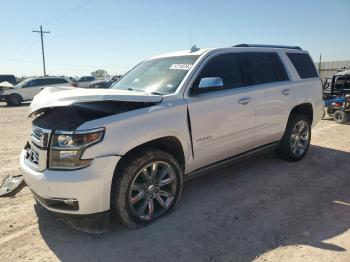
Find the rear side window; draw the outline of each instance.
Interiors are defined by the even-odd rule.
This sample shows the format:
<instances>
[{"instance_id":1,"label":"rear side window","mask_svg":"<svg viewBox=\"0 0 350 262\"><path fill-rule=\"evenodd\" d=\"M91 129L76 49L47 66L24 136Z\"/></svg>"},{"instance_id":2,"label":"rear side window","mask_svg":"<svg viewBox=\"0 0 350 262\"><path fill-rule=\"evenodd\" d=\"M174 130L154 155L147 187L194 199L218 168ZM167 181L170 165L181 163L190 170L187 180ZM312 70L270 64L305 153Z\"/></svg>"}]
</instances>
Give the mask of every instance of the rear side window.
<instances>
[{"instance_id":1,"label":"rear side window","mask_svg":"<svg viewBox=\"0 0 350 262\"><path fill-rule=\"evenodd\" d=\"M256 85L277 82L288 80L288 76L282 63L277 53L259 52L251 52L247 53L241 53L243 63L244 73L246 77L247 81L247 85Z\"/></svg>"},{"instance_id":2,"label":"rear side window","mask_svg":"<svg viewBox=\"0 0 350 262\"><path fill-rule=\"evenodd\" d=\"M199 87L200 79L210 77L219 77L223 79L224 89L229 89L243 86L243 82L242 75L240 68L238 56L237 54L225 54L214 57L210 60L205 66L196 80L193 86L195 88Z\"/></svg>"},{"instance_id":3,"label":"rear side window","mask_svg":"<svg viewBox=\"0 0 350 262\"><path fill-rule=\"evenodd\" d=\"M318 75L315 67L313 62L308 54L300 53L286 53L296 69L300 77L300 78L305 79L310 78L314 78L318 77Z\"/></svg>"},{"instance_id":4,"label":"rear side window","mask_svg":"<svg viewBox=\"0 0 350 262\"><path fill-rule=\"evenodd\" d=\"M36 80L39 86L48 85L50 85L49 80L50 79L38 79Z\"/></svg>"},{"instance_id":5,"label":"rear side window","mask_svg":"<svg viewBox=\"0 0 350 262\"><path fill-rule=\"evenodd\" d=\"M50 80L50 84L53 84L51 85L56 84L60 84L67 83L67 80L66 80L62 78L53 78L51 79Z\"/></svg>"},{"instance_id":6,"label":"rear side window","mask_svg":"<svg viewBox=\"0 0 350 262\"><path fill-rule=\"evenodd\" d=\"M83 77L79 79L79 82L94 81L95 79L95 77L91 76L87 76L89 77Z\"/></svg>"}]
</instances>

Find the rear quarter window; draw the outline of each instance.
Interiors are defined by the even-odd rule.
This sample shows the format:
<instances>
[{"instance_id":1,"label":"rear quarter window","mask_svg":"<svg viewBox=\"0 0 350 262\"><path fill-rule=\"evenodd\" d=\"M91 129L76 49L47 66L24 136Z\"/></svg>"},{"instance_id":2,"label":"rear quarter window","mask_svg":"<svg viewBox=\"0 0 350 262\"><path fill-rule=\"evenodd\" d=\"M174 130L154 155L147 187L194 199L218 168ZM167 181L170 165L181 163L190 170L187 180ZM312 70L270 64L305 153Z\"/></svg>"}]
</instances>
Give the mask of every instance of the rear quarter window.
<instances>
[{"instance_id":1,"label":"rear quarter window","mask_svg":"<svg viewBox=\"0 0 350 262\"><path fill-rule=\"evenodd\" d=\"M311 78L317 78L318 76L316 69L309 55L304 53L286 53L289 58L297 71L300 77L300 78L304 79Z\"/></svg>"}]
</instances>

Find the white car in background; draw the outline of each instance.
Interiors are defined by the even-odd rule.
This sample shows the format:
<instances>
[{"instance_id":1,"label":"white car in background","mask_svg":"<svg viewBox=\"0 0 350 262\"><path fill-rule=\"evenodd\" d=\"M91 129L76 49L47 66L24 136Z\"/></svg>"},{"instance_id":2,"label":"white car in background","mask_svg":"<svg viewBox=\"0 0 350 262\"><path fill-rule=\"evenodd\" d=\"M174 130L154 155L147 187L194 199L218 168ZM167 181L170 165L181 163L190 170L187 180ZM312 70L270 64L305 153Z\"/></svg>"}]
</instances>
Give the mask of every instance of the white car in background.
<instances>
[{"instance_id":1,"label":"white car in background","mask_svg":"<svg viewBox=\"0 0 350 262\"><path fill-rule=\"evenodd\" d=\"M15 106L20 105L24 101L29 101L33 99L35 95L37 95L40 91L46 87L53 86L61 86L74 87L78 86L68 78L64 77L44 76L46 77L41 77L29 78L21 82L11 89L5 90L3 94L5 100L8 105Z\"/></svg>"},{"instance_id":2,"label":"white car in background","mask_svg":"<svg viewBox=\"0 0 350 262\"><path fill-rule=\"evenodd\" d=\"M89 86L89 85L91 82L96 80L96 77L92 76L84 76L78 79L78 83L79 87L84 88L90 87Z\"/></svg>"}]
</instances>

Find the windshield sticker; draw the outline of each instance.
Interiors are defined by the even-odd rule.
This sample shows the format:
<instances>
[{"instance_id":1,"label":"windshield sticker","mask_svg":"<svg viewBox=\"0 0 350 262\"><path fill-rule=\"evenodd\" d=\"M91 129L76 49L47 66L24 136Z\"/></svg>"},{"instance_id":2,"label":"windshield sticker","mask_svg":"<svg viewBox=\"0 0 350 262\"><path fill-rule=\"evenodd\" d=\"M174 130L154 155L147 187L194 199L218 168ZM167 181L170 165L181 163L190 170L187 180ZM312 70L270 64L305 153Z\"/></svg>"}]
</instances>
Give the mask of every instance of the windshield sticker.
<instances>
[{"instance_id":1,"label":"windshield sticker","mask_svg":"<svg viewBox=\"0 0 350 262\"><path fill-rule=\"evenodd\" d=\"M169 69L180 70L189 70L192 66L192 64L172 64Z\"/></svg>"}]
</instances>

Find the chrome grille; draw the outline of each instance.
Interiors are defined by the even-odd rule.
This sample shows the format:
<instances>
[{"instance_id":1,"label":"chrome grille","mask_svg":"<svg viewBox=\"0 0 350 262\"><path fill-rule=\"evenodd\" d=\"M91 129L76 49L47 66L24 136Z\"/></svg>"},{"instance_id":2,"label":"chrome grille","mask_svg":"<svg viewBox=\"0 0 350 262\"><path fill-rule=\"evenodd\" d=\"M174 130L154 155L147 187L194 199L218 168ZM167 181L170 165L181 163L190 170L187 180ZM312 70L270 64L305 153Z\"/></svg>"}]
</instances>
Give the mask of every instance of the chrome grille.
<instances>
[{"instance_id":1,"label":"chrome grille","mask_svg":"<svg viewBox=\"0 0 350 262\"><path fill-rule=\"evenodd\" d=\"M49 137L51 133L51 130L47 129L44 129L33 125L32 130L31 137L31 141L35 144L41 148L47 148L48 146Z\"/></svg>"},{"instance_id":2,"label":"chrome grille","mask_svg":"<svg viewBox=\"0 0 350 262\"><path fill-rule=\"evenodd\" d=\"M41 138L43 134L42 130L36 127L33 127L33 133L32 133L34 137L38 139L39 140L41 140Z\"/></svg>"},{"instance_id":3,"label":"chrome grille","mask_svg":"<svg viewBox=\"0 0 350 262\"><path fill-rule=\"evenodd\" d=\"M34 150L32 150L32 153L31 160L34 164L39 165L39 152L38 152Z\"/></svg>"},{"instance_id":4,"label":"chrome grille","mask_svg":"<svg viewBox=\"0 0 350 262\"><path fill-rule=\"evenodd\" d=\"M48 143L51 132L51 130L41 128L33 125L32 130L29 141L25 147L26 152L25 159L26 162L33 170L40 171L44 170L46 168L47 156L47 151Z\"/></svg>"}]
</instances>

